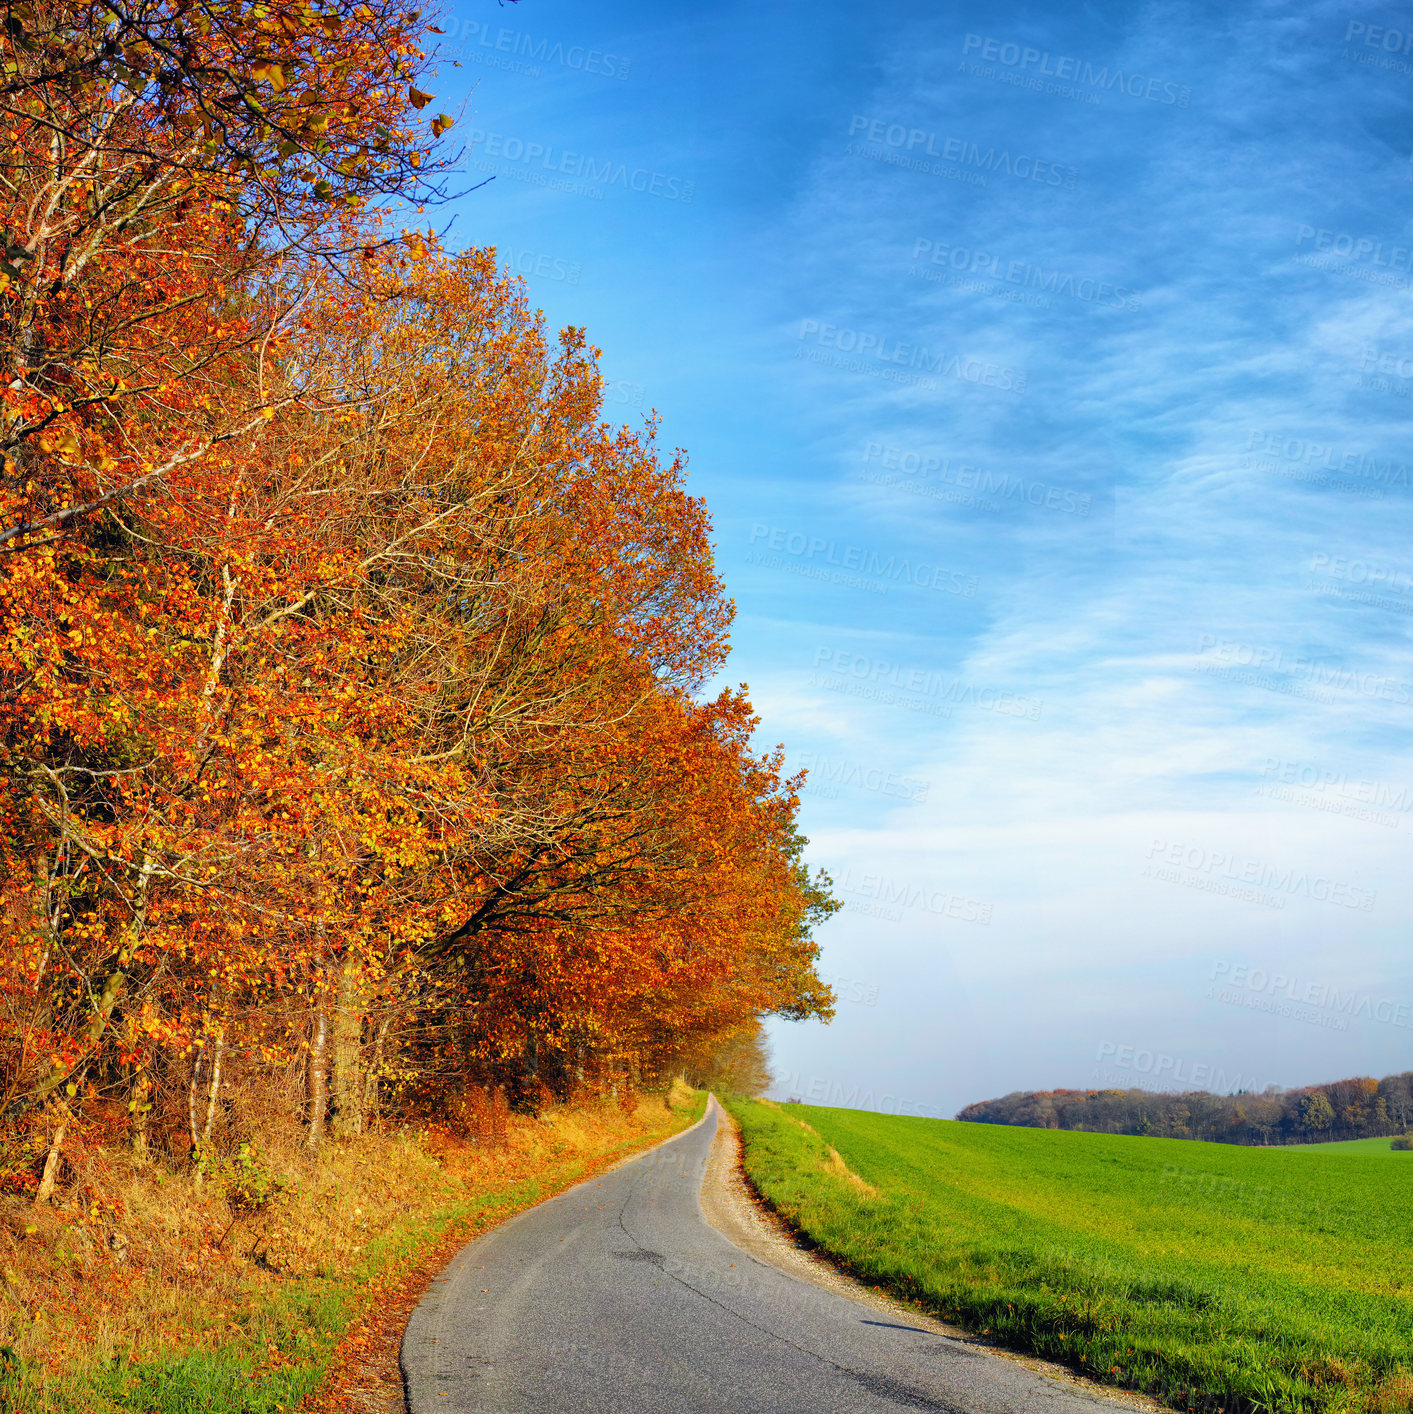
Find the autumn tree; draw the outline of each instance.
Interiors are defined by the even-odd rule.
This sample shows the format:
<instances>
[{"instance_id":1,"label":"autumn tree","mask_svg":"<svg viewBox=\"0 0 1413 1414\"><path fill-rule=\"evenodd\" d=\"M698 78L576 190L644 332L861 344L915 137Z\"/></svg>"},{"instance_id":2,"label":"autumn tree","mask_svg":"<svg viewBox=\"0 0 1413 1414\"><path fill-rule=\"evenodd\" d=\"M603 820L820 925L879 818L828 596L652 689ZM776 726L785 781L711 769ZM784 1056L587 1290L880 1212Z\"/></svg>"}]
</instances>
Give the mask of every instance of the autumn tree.
<instances>
[{"instance_id":1,"label":"autumn tree","mask_svg":"<svg viewBox=\"0 0 1413 1414\"><path fill-rule=\"evenodd\" d=\"M815 975L813 929L835 905L802 861L797 792L777 751L759 754L745 690L702 696L724 661L733 609L713 571L707 510L685 490L685 457L659 454L655 422L633 430L604 423L596 352L580 329L551 335L489 250L449 259L420 235L388 240L375 199L436 196L445 164L434 145L447 119L422 123L425 22L383 4L11 5L0 103L11 134L3 172L9 239L0 276L5 379L0 498L0 942L0 1136L38 1185L52 1183L66 1130L99 1105L122 1106L139 1152L159 1143L204 1162L245 1097L276 1076L311 1144L357 1133L381 1105L435 1104L470 1081L507 1084L528 1096L653 1083L689 1048L715 1045L768 1015L827 1016L833 999Z\"/></svg>"},{"instance_id":2,"label":"autumn tree","mask_svg":"<svg viewBox=\"0 0 1413 1414\"><path fill-rule=\"evenodd\" d=\"M683 1071L691 1085L725 1093L750 1096L762 1094L772 1083L768 1041L760 1019L751 1019L730 1030L712 1037L704 1044L682 1058Z\"/></svg>"},{"instance_id":3,"label":"autumn tree","mask_svg":"<svg viewBox=\"0 0 1413 1414\"><path fill-rule=\"evenodd\" d=\"M107 1028L14 1083L37 1104L59 1083L123 1089L141 1128L153 1087L181 1083L192 1150L209 1143L223 1065L255 1042L270 1061L305 1058L309 1141L317 1146L327 1115L340 1133L357 1133L384 1071L445 1087L472 1073L515 1083L655 1076L671 1053L764 1012L826 1015L830 999L813 974L812 926L834 906L801 863L794 785L749 746L757 724L742 693L702 702L696 692L722 659L730 610L711 571L706 511L681 489L682 462L659 462L651 435L603 427L593 352L573 330L553 350L519 289L483 254L380 260L361 292L329 280L299 320L300 340L234 360L232 373L261 381L280 403L256 434L168 477L165 494L102 513L114 542L88 546L105 571L86 612L104 628L20 704L90 726L83 764L31 753L21 837L58 839L69 875L85 879L56 923L70 977L65 1024L45 1026L46 1043L76 1033L99 993ZM38 999L49 956L38 943L25 962ZM296 386L306 362L322 370L318 396Z\"/></svg>"}]
</instances>

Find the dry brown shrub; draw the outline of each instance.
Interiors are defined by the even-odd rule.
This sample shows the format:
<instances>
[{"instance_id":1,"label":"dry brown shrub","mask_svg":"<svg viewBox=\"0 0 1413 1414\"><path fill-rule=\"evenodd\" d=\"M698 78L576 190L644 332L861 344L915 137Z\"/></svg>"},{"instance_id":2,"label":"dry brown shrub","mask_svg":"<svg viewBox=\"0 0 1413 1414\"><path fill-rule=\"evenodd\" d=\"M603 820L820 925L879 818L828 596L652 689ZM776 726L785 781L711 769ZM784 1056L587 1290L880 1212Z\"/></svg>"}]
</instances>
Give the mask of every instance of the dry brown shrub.
<instances>
[{"instance_id":1,"label":"dry brown shrub","mask_svg":"<svg viewBox=\"0 0 1413 1414\"><path fill-rule=\"evenodd\" d=\"M213 1135L213 1143L219 1153L231 1152L242 1142L252 1142L264 1149L273 1150L297 1146L303 1141L307 1117L304 1113L307 1083L305 1058L300 1054L283 1067L259 1066L252 1068L251 1083L244 1083L243 1064L238 1060L235 1067L237 1075L226 1095L226 1107L219 1132Z\"/></svg>"},{"instance_id":2,"label":"dry brown shrub","mask_svg":"<svg viewBox=\"0 0 1413 1414\"><path fill-rule=\"evenodd\" d=\"M639 1098L637 1088L631 1076L625 1075L618 1084L618 1102L620 1107L625 1115L632 1115L637 1112L639 1105Z\"/></svg>"},{"instance_id":3,"label":"dry brown shrub","mask_svg":"<svg viewBox=\"0 0 1413 1414\"><path fill-rule=\"evenodd\" d=\"M1404 1414L1413 1409L1413 1373L1402 1369L1381 1382L1365 1399L1365 1409L1371 1414Z\"/></svg>"},{"instance_id":4,"label":"dry brown shrub","mask_svg":"<svg viewBox=\"0 0 1413 1414\"><path fill-rule=\"evenodd\" d=\"M451 1101L450 1108L459 1131L467 1139L483 1148L498 1148L504 1146L507 1140L509 1111L503 1088L477 1085L469 1085Z\"/></svg>"}]
</instances>

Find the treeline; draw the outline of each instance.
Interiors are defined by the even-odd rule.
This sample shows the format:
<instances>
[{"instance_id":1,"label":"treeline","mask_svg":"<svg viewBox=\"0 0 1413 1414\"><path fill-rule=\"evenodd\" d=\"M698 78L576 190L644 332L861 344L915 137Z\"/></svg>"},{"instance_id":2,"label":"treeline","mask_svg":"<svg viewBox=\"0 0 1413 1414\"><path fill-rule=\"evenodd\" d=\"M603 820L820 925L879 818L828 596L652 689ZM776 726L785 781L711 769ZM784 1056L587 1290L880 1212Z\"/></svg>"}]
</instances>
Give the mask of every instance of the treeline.
<instances>
[{"instance_id":1,"label":"treeline","mask_svg":"<svg viewBox=\"0 0 1413 1414\"><path fill-rule=\"evenodd\" d=\"M702 695L726 659L732 609L713 570L706 507L685 492L683 457L659 455L651 423L635 431L604 422L596 351L578 328L553 337L490 250L445 255L428 234L393 230L388 213L438 200L455 159L429 106L426 22L390 0L58 0L8 6L0 100L5 124L0 559L0 1182L45 1191L79 1133L201 1161L277 1114L318 1147L326 1128L356 1134L375 1116L452 1115L471 1086L501 1087L523 1109L578 1092L629 1094L757 1033L761 1015L829 1016L810 929L836 906L802 861L795 789L777 753L755 754L745 689Z\"/></svg>"},{"instance_id":2,"label":"treeline","mask_svg":"<svg viewBox=\"0 0 1413 1414\"><path fill-rule=\"evenodd\" d=\"M965 1107L956 1117L963 1121L1116 1134L1195 1139L1249 1145L1281 1145L1403 1135L1413 1123L1413 1071L1377 1079L1362 1077L1284 1091L1272 1086L1260 1094L1244 1092L1223 1096L1203 1091L1160 1093L1135 1089L1023 1091Z\"/></svg>"}]
</instances>

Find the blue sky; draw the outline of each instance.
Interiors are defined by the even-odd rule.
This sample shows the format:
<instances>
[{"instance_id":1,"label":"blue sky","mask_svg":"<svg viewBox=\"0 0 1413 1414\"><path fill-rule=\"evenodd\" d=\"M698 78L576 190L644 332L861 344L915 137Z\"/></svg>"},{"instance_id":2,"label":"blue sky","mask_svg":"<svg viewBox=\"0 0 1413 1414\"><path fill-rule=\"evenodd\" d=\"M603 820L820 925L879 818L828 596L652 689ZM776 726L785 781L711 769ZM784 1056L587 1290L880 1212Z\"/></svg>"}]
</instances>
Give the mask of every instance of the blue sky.
<instances>
[{"instance_id":1,"label":"blue sky","mask_svg":"<svg viewBox=\"0 0 1413 1414\"><path fill-rule=\"evenodd\" d=\"M525 0L449 8L437 105L457 113L470 176L495 178L454 205L451 246L495 244L555 325L582 324L602 350L611 413L633 421L654 407L715 516L719 566L739 608L728 680L748 682L770 742L813 771L802 823L847 906L823 931L823 968L842 994L835 1023L773 1026L779 1094L932 1115L1014 1089L1094 1085L1255 1089L1413 1067L1410 852L1413 835L1413 219L1413 17L1392 7L1296 4L893 6L694 4L688 9Z\"/></svg>"}]
</instances>

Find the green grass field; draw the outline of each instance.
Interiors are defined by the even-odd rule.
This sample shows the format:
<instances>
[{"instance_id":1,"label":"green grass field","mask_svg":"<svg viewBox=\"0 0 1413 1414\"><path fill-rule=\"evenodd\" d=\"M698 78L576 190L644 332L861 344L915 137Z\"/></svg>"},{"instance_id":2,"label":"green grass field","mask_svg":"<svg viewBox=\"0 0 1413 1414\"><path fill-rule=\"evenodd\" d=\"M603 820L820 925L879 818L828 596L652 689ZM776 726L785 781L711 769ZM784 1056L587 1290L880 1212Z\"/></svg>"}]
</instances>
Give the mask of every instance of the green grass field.
<instances>
[{"instance_id":1,"label":"green grass field","mask_svg":"<svg viewBox=\"0 0 1413 1414\"><path fill-rule=\"evenodd\" d=\"M757 1188L791 1224L842 1260L857 1276L1005 1344L1067 1363L1099 1379L1147 1391L1175 1407L1226 1411L1392 1411L1413 1409L1413 1167L1382 1161L1382 1153L1243 1148L1218 1144L982 1125L738 1100L729 1106L743 1127L746 1168ZM830 1162L830 1145L877 1196L868 1194Z\"/></svg>"},{"instance_id":2,"label":"green grass field","mask_svg":"<svg viewBox=\"0 0 1413 1414\"><path fill-rule=\"evenodd\" d=\"M1291 1146L1288 1152L1297 1153L1307 1152L1322 1155L1337 1153L1385 1154L1406 1159L1413 1159L1413 1151L1396 1151L1392 1149L1390 1138L1380 1137L1341 1141L1335 1141L1316 1144Z\"/></svg>"}]
</instances>

